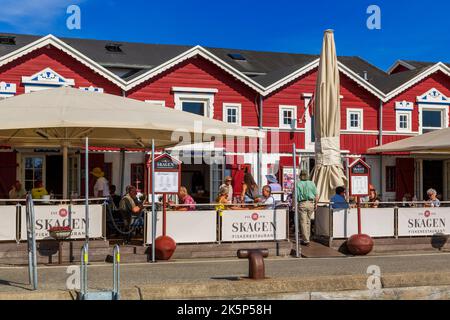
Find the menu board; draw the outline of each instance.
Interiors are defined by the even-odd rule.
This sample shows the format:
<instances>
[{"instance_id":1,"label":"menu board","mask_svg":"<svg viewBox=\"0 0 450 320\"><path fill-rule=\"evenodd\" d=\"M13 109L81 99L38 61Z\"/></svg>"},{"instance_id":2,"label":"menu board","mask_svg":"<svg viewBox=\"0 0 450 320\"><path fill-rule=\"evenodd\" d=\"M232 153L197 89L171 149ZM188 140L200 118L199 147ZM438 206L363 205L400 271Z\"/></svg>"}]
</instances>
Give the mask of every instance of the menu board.
<instances>
[{"instance_id":1,"label":"menu board","mask_svg":"<svg viewBox=\"0 0 450 320\"><path fill-rule=\"evenodd\" d=\"M365 195L369 194L368 186L369 184L367 175L363 176L351 176L351 187L350 194L353 195Z\"/></svg>"},{"instance_id":2,"label":"menu board","mask_svg":"<svg viewBox=\"0 0 450 320\"><path fill-rule=\"evenodd\" d=\"M161 172L155 171L155 184L154 182L155 193L178 193L179 183L179 173L178 171L172 172Z\"/></svg>"}]
</instances>

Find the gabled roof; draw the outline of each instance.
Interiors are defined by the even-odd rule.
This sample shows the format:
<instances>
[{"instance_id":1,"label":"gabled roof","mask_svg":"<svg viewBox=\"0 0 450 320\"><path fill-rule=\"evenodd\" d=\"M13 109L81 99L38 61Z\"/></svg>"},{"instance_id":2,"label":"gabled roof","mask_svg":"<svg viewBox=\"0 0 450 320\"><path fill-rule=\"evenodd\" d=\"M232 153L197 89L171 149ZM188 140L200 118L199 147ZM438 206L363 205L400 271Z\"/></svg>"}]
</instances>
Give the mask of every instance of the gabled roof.
<instances>
[{"instance_id":1,"label":"gabled roof","mask_svg":"<svg viewBox=\"0 0 450 320\"><path fill-rule=\"evenodd\" d=\"M0 45L0 66L41 47L50 44L65 52L125 90L128 90L178 64L194 56L199 55L213 63L259 93L265 96L280 88L317 67L319 60L319 55L220 48L212 48L197 46L183 45L150 44L104 40L99 40L68 38L57 38L51 35L43 37L32 35L10 34L2 34L15 37L15 45ZM450 68L448 64L407 60L398 60L387 73L359 57L353 56L338 56L340 71L383 101L388 100L434 72L441 71L450 75ZM117 44L120 48L119 52L107 51L106 46L111 44ZM393 69L401 65L407 70L389 74ZM114 73L114 69L124 69L120 77ZM237 58L231 55L238 54Z\"/></svg>"}]
</instances>

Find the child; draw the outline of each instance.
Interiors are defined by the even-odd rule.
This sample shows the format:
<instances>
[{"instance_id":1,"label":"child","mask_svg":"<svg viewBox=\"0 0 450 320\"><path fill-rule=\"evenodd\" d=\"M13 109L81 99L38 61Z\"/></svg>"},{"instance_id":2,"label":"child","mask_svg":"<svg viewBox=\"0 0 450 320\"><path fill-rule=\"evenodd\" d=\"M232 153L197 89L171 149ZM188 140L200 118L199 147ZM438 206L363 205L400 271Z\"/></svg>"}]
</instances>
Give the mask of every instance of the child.
<instances>
[{"instance_id":1,"label":"child","mask_svg":"<svg viewBox=\"0 0 450 320\"><path fill-rule=\"evenodd\" d=\"M219 189L219 193L216 199L216 203L217 203L214 210L219 211L220 215L223 210L225 210L225 205L229 203L228 198L228 187L226 186L224 186Z\"/></svg>"}]
</instances>

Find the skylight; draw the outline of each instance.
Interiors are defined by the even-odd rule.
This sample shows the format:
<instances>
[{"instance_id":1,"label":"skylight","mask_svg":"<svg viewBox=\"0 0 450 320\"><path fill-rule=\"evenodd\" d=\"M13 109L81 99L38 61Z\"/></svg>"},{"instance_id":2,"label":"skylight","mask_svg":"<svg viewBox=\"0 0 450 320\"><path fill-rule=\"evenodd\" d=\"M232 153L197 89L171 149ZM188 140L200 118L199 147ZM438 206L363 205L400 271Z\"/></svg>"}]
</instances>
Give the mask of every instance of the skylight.
<instances>
[{"instance_id":1,"label":"skylight","mask_svg":"<svg viewBox=\"0 0 450 320\"><path fill-rule=\"evenodd\" d=\"M15 38L14 36L4 36L0 35L0 44L13 45L17 44L16 43Z\"/></svg>"},{"instance_id":2,"label":"skylight","mask_svg":"<svg viewBox=\"0 0 450 320\"><path fill-rule=\"evenodd\" d=\"M228 56L232 58L234 60L246 61L246 59L242 54L238 53L229 53Z\"/></svg>"},{"instance_id":3,"label":"skylight","mask_svg":"<svg viewBox=\"0 0 450 320\"><path fill-rule=\"evenodd\" d=\"M113 43L109 43L105 45L106 50L109 52L117 53L121 53L123 52L121 48L122 44Z\"/></svg>"}]
</instances>

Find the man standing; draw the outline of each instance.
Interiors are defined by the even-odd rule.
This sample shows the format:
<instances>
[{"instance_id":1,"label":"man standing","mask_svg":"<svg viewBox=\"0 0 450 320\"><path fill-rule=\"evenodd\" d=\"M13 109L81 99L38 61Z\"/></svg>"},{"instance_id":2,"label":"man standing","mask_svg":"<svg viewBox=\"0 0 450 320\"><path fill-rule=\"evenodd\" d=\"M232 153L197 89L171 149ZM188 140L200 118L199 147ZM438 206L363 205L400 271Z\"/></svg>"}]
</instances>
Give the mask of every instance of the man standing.
<instances>
[{"instance_id":1,"label":"man standing","mask_svg":"<svg viewBox=\"0 0 450 320\"><path fill-rule=\"evenodd\" d=\"M101 168L97 167L91 171L91 174L97 178L97 180L94 186L94 197L109 197L110 194L109 189L109 184L108 180L104 177L105 173L103 172Z\"/></svg>"},{"instance_id":2,"label":"man standing","mask_svg":"<svg viewBox=\"0 0 450 320\"><path fill-rule=\"evenodd\" d=\"M22 189L22 185L21 185L20 181L17 180L9 192L9 199L21 199L25 198L26 193L24 189Z\"/></svg>"},{"instance_id":3,"label":"man standing","mask_svg":"<svg viewBox=\"0 0 450 320\"><path fill-rule=\"evenodd\" d=\"M311 181L309 179L307 171L302 170L300 174L300 181L297 182L296 188L297 196L297 200L299 204L300 223L301 229L302 241L304 245L309 246L310 242L311 224L311 219L313 218L314 212L316 208L318 199L318 193L315 184Z\"/></svg>"},{"instance_id":4,"label":"man standing","mask_svg":"<svg viewBox=\"0 0 450 320\"><path fill-rule=\"evenodd\" d=\"M231 176L227 176L226 178L225 176L225 183L220 186L219 189L219 190L223 188L227 188L228 192L228 203L230 203L231 204L233 200L233 191L232 182L232 178Z\"/></svg>"}]
</instances>

